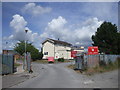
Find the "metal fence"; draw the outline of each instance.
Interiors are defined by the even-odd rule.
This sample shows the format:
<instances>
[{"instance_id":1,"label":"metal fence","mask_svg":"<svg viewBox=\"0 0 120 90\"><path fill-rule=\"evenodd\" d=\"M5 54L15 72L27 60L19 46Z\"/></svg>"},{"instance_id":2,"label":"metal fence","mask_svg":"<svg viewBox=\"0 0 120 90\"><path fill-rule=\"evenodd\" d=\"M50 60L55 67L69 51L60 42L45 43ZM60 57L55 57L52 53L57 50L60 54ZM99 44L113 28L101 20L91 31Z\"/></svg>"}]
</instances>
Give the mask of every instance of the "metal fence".
<instances>
[{"instance_id":1,"label":"metal fence","mask_svg":"<svg viewBox=\"0 0 120 90\"><path fill-rule=\"evenodd\" d=\"M114 62L115 62L118 57L120 57L120 55L84 55L84 62L87 62L87 67L94 67L98 65L99 65L99 61L103 61L107 64L109 61Z\"/></svg>"},{"instance_id":2,"label":"metal fence","mask_svg":"<svg viewBox=\"0 0 120 90\"><path fill-rule=\"evenodd\" d=\"M14 56L13 55L1 54L0 55L0 64L2 68L0 70L0 74L9 74L14 72Z\"/></svg>"}]
</instances>

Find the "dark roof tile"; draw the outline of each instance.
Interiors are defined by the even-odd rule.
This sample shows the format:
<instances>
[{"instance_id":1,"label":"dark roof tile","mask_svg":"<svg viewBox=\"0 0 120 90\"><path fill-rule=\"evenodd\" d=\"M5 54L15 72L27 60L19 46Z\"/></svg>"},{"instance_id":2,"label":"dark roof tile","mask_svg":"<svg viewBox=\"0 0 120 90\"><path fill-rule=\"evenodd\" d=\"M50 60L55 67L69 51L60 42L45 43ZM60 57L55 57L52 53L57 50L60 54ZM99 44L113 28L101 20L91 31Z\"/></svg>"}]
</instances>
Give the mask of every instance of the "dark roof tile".
<instances>
[{"instance_id":1,"label":"dark roof tile","mask_svg":"<svg viewBox=\"0 0 120 90\"><path fill-rule=\"evenodd\" d=\"M47 41L51 41L49 40L53 41L54 44L59 44L71 46L73 45L71 44L70 43L58 40L56 40L48 38L48 39L43 42L42 44L43 44Z\"/></svg>"}]
</instances>

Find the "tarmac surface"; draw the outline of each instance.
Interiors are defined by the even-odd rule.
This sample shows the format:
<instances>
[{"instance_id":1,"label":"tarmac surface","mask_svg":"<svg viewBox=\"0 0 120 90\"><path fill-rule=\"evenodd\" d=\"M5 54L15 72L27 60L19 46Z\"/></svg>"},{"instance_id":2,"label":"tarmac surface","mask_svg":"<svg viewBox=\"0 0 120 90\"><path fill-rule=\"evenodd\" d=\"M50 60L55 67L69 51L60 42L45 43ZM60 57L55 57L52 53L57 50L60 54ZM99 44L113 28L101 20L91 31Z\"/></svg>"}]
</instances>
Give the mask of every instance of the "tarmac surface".
<instances>
[{"instance_id":1,"label":"tarmac surface","mask_svg":"<svg viewBox=\"0 0 120 90\"><path fill-rule=\"evenodd\" d=\"M118 70L113 71L99 74L96 74L91 76L83 75L79 73L77 73L73 70L66 67L68 65L72 63L70 62L68 63L50 64L44 64L32 63L33 73L31 74L29 74L25 72L13 75L11 75L3 76L3 88L8 88L6 87L13 88L118 88Z\"/></svg>"}]
</instances>

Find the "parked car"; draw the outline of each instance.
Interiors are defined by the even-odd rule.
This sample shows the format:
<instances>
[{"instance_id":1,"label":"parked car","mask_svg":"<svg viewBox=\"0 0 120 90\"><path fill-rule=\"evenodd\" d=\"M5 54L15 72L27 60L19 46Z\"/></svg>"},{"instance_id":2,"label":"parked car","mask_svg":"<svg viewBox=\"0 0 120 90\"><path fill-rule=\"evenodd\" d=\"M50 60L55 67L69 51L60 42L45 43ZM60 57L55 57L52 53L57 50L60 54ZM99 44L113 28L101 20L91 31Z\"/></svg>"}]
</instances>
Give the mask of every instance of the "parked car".
<instances>
[{"instance_id":1,"label":"parked car","mask_svg":"<svg viewBox=\"0 0 120 90\"><path fill-rule=\"evenodd\" d=\"M54 61L54 57L48 57L48 63L54 63L55 59Z\"/></svg>"}]
</instances>

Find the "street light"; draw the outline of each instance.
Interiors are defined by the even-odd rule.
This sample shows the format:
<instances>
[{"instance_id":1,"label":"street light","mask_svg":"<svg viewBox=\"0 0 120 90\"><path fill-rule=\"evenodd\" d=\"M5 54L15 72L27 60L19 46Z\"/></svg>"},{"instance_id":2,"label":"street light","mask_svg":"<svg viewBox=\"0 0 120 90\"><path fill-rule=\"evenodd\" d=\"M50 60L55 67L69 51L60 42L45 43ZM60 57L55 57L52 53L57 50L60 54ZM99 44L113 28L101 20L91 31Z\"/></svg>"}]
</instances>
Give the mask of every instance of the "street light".
<instances>
[{"instance_id":1,"label":"street light","mask_svg":"<svg viewBox=\"0 0 120 90\"><path fill-rule=\"evenodd\" d=\"M26 40L27 42L26 37L28 30L25 30L26 35L25 36L25 55L26 53Z\"/></svg>"},{"instance_id":2,"label":"street light","mask_svg":"<svg viewBox=\"0 0 120 90\"><path fill-rule=\"evenodd\" d=\"M25 30L26 35L25 36L25 56L24 67L23 67L25 71L26 69L26 37L28 30Z\"/></svg>"}]
</instances>

